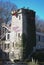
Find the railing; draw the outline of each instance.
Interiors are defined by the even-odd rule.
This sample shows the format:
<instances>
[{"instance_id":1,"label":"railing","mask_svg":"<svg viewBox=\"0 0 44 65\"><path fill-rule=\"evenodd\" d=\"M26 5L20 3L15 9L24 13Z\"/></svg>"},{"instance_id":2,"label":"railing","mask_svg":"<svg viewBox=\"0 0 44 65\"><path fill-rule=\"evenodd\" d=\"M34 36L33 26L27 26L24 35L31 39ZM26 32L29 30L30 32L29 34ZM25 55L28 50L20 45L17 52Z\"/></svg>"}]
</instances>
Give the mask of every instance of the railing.
<instances>
[{"instance_id":1,"label":"railing","mask_svg":"<svg viewBox=\"0 0 44 65\"><path fill-rule=\"evenodd\" d=\"M6 25L8 24L2 23L2 27L6 28L8 31L11 31L11 28L8 26Z\"/></svg>"},{"instance_id":2,"label":"railing","mask_svg":"<svg viewBox=\"0 0 44 65\"><path fill-rule=\"evenodd\" d=\"M3 39L6 35L4 32L1 36L1 39Z\"/></svg>"},{"instance_id":3,"label":"railing","mask_svg":"<svg viewBox=\"0 0 44 65\"><path fill-rule=\"evenodd\" d=\"M36 43L36 49L44 49L44 42L40 42L42 41Z\"/></svg>"},{"instance_id":4,"label":"railing","mask_svg":"<svg viewBox=\"0 0 44 65\"><path fill-rule=\"evenodd\" d=\"M5 37L7 32L12 30L11 29L11 28L4 23L2 23L2 29L3 27L7 29L8 31L5 30L4 33L2 33L0 37L2 38L0 40L4 38Z\"/></svg>"}]
</instances>

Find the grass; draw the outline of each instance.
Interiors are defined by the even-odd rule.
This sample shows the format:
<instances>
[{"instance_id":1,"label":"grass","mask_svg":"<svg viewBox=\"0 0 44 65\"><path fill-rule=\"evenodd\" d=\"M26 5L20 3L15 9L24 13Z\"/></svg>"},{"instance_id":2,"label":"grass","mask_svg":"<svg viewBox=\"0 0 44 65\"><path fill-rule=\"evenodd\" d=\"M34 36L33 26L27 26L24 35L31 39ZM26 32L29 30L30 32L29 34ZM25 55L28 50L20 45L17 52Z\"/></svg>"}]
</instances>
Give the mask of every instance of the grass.
<instances>
[{"instance_id":1,"label":"grass","mask_svg":"<svg viewBox=\"0 0 44 65\"><path fill-rule=\"evenodd\" d=\"M36 63L34 59L33 61L29 62L28 61L28 65L39 65L37 60Z\"/></svg>"}]
</instances>

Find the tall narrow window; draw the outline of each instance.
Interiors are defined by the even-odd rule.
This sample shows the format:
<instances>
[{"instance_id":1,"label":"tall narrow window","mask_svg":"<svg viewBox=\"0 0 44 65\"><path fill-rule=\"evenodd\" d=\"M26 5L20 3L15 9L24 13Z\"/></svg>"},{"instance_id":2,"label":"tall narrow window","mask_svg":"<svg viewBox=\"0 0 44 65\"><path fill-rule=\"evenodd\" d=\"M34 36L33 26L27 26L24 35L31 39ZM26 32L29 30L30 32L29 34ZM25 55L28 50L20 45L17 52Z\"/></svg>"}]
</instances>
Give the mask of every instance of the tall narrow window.
<instances>
[{"instance_id":1,"label":"tall narrow window","mask_svg":"<svg viewBox=\"0 0 44 65\"><path fill-rule=\"evenodd\" d=\"M7 39L9 39L9 35L10 36L8 33Z\"/></svg>"},{"instance_id":2,"label":"tall narrow window","mask_svg":"<svg viewBox=\"0 0 44 65\"><path fill-rule=\"evenodd\" d=\"M40 35L39 37L39 42L40 40Z\"/></svg>"},{"instance_id":3,"label":"tall narrow window","mask_svg":"<svg viewBox=\"0 0 44 65\"><path fill-rule=\"evenodd\" d=\"M0 47L1 49L1 45L0 43Z\"/></svg>"},{"instance_id":4,"label":"tall narrow window","mask_svg":"<svg viewBox=\"0 0 44 65\"><path fill-rule=\"evenodd\" d=\"M3 28L3 34L5 32L5 28Z\"/></svg>"},{"instance_id":5,"label":"tall narrow window","mask_svg":"<svg viewBox=\"0 0 44 65\"><path fill-rule=\"evenodd\" d=\"M9 60L9 51L6 56L7 60Z\"/></svg>"},{"instance_id":6,"label":"tall narrow window","mask_svg":"<svg viewBox=\"0 0 44 65\"><path fill-rule=\"evenodd\" d=\"M21 17L19 14L19 19L20 21Z\"/></svg>"},{"instance_id":7,"label":"tall narrow window","mask_svg":"<svg viewBox=\"0 0 44 65\"><path fill-rule=\"evenodd\" d=\"M10 33L6 33L6 40L9 40L10 38Z\"/></svg>"},{"instance_id":8,"label":"tall narrow window","mask_svg":"<svg viewBox=\"0 0 44 65\"><path fill-rule=\"evenodd\" d=\"M13 42L13 46L14 48L14 44Z\"/></svg>"},{"instance_id":9,"label":"tall narrow window","mask_svg":"<svg viewBox=\"0 0 44 65\"><path fill-rule=\"evenodd\" d=\"M4 44L4 49L6 49L6 44Z\"/></svg>"},{"instance_id":10,"label":"tall narrow window","mask_svg":"<svg viewBox=\"0 0 44 65\"><path fill-rule=\"evenodd\" d=\"M9 44L7 46L9 49Z\"/></svg>"},{"instance_id":11,"label":"tall narrow window","mask_svg":"<svg viewBox=\"0 0 44 65\"><path fill-rule=\"evenodd\" d=\"M20 37L20 33L18 33L18 37Z\"/></svg>"},{"instance_id":12,"label":"tall narrow window","mask_svg":"<svg viewBox=\"0 0 44 65\"><path fill-rule=\"evenodd\" d=\"M5 44L4 47L4 49L9 49L9 44Z\"/></svg>"}]
</instances>

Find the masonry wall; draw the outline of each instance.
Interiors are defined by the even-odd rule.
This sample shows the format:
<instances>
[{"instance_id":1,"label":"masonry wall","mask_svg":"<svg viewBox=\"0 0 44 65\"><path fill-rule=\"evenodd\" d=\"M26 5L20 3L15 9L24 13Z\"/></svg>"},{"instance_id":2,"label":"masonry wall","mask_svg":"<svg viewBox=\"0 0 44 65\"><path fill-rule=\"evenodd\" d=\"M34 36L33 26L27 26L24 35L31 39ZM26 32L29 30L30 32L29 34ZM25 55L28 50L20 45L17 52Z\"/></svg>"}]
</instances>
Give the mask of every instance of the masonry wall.
<instances>
[{"instance_id":1,"label":"masonry wall","mask_svg":"<svg viewBox=\"0 0 44 65\"><path fill-rule=\"evenodd\" d=\"M33 48L36 44L36 38L35 29L36 31L35 26L35 12L31 10L25 9L22 10L23 14L22 12L23 18L23 37L22 35L23 43L23 48L24 46L23 51L23 57L24 61L26 59L28 59L29 55L32 53L33 49Z\"/></svg>"},{"instance_id":2,"label":"masonry wall","mask_svg":"<svg viewBox=\"0 0 44 65\"><path fill-rule=\"evenodd\" d=\"M14 13L13 13L12 17L11 30L11 34L13 31L15 35L16 34L14 37L14 41L12 36L13 34L11 36L11 41L13 41L12 44L14 43L14 54L16 58L13 59L16 60L23 60L23 61L29 58L27 57L32 53L33 49L34 45L35 47L36 41L35 28L35 12L31 10L25 9L20 9L20 10ZM15 39L16 37L16 41Z\"/></svg>"}]
</instances>

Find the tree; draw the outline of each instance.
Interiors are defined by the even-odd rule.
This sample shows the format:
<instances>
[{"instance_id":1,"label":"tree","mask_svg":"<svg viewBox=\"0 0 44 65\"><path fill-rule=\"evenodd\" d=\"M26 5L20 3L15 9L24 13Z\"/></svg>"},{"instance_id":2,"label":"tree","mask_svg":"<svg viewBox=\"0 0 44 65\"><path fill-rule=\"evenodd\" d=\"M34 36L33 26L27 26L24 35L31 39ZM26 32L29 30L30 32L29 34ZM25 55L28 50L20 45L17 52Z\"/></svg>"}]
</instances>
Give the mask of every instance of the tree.
<instances>
[{"instance_id":1,"label":"tree","mask_svg":"<svg viewBox=\"0 0 44 65\"><path fill-rule=\"evenodd\" d=\"M35 21L36 29L36 31L39 32L44 32L44 20L40 19L41 18L37 15L36 15L35 19L36 23Z\"/></svg>"},{"instance_id":2,"label":"tree","mask_svg":"<svg viewBox=\"0 0 44 65\"><path fill-rule=\"evenodd\" d=\"M36 29L37 30L35 31L40 32L40 26L41 22L39 17L40 16L36 15L35 19L36 23L35 21Z\"/></svg>"},{"instance_id":3,"label":"tree","mask_svg":"<svg viewBox=\"0 0 44 65\"><path fill-rule=\"evenodd\" d=\"M0 2L0 20L1 18L0 23L2 23L1 20L3 20L3 22L7 23L11 18L11 11L18 9L16 8L18 7L14 4L10 2L6 1L7 2L1 1Z\"/></svg>"}]
</instances>

